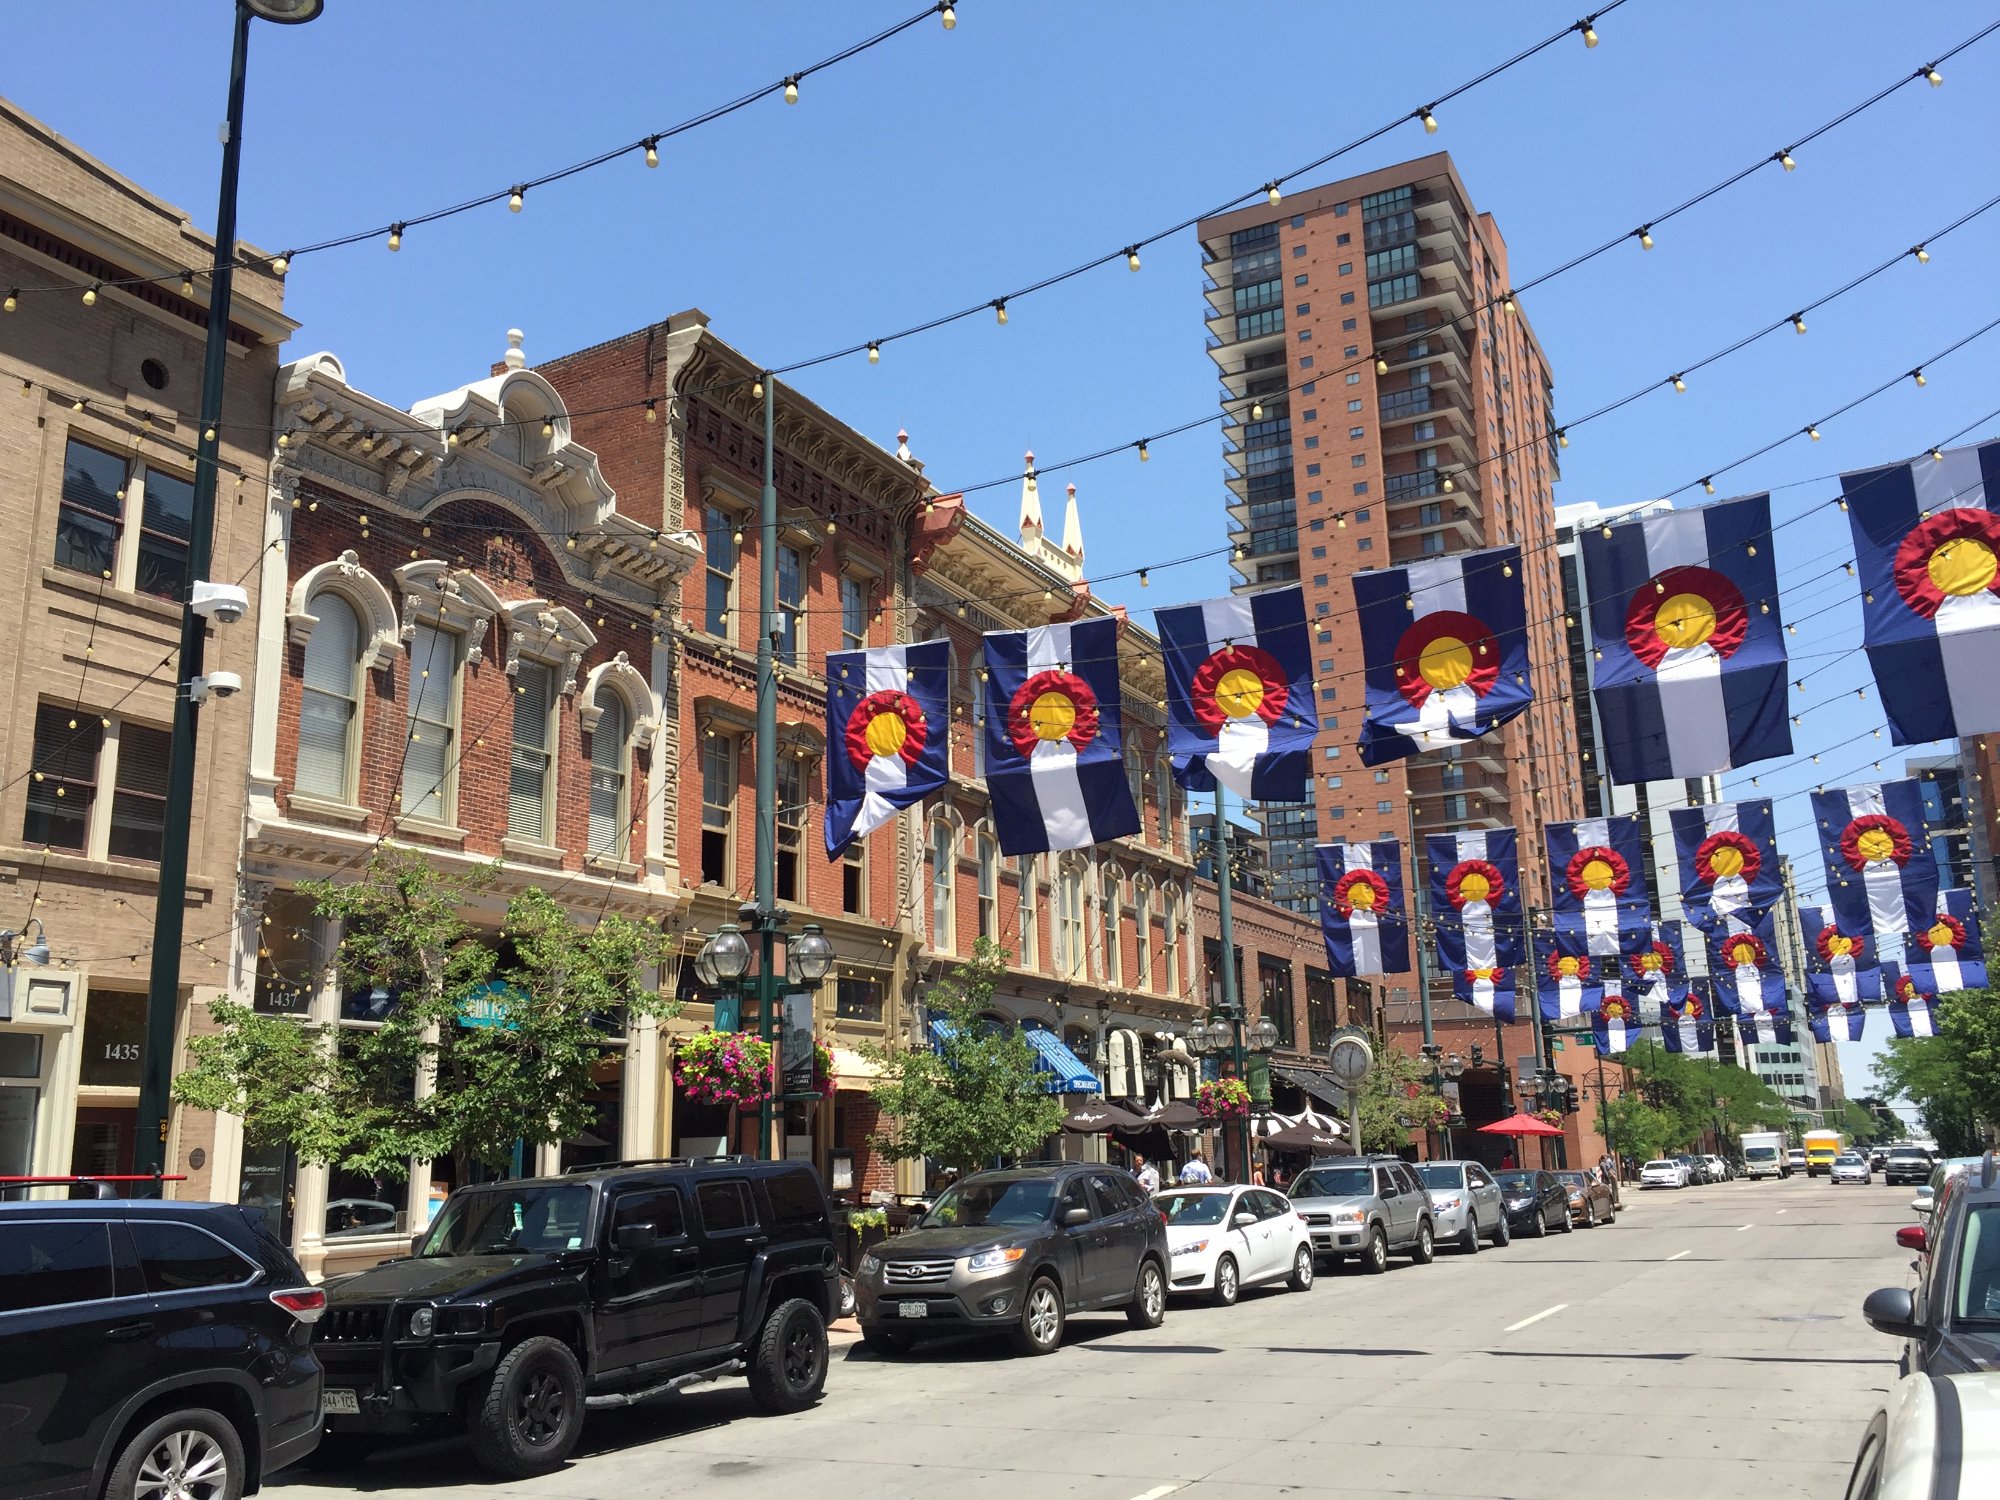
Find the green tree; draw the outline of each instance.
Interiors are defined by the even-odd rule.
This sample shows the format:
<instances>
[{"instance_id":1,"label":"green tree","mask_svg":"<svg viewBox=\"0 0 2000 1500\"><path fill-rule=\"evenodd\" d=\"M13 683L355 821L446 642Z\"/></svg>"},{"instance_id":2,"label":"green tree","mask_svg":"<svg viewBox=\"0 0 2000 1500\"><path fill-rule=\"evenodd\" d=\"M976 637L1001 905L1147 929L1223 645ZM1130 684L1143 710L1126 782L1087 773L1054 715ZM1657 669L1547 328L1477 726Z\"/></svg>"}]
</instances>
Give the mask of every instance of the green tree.
<instances>
[{"instance_id":1,"label":"green tree","mask_svg":"<svg viewBox=\"0 0 2000 1500\"><path fill-rule=\"evenodd\" d=\"M1656 1128L1661 1132L1655 1154L1693 1147L1707 1130L1719 1130L1725 1144L1744 1129L1780 1128L1788 1123L1791 1111L1781 1098L1753 1072L1709 1058L1693 1058L1672 1053L1651 1040L1622 1055L1632 1077L1632 1094L1660 1117ZM1627 1138L1621 1128L1617 1135L1623 1150ZM1614 1110L1612 1121L1615 1129L1620 1123Z\"/></svg>"},{"instance_id":2,"label":"green tree","mask_svg":"<svg viewBox=\"0 0 2000 1500\"><path fill-rule=\"evenodd\" d=\"M1903 1099L1915 1106L1924 1127L1946 1155L1971 1155L1981 1149L1980 1113L1967 1073L1967 1060L1946 1034L1930 1038L1892 1038L1874 1061L1871 1075L1886 1097ZM1941 1017L1949 1024L1948 1013L1940 1011Z\"/></svg>"},{"instance_id":3,"label":"green tree","mask_svg":"<svg viewBox=\"0 0 2000 1500\"><path fill-rule=\"evenodd\" d=\"M893 1050L867 1043L862 1050L884 1070L871 1093L886 1118L870 1143L893 1160L932 1159L959 1172L974 1170L998 1158L1016 1159L1033 1154L1062 1125L1063 1107L1048 1091L1028 1043L1018 1028L994 1026L980 1016L1005 970L1007 952L987 939L977 941L973 956L928 992L931 1015L945 1023L937 1046Z\"/></svg>"},{"instance_id":4,"label":"green tree","mask_svg":"<svg viewBox=\"0 0 2000 1500\"><path fill-rule=\"evenodd\" d=\"M1412 1129L1421 1129L1441 1122L1448 1116L1448 1104L1432 1086L1429 1067L1420 1059L1385 1044L1376 1045L1375 1062L1361 1087L1360 1126L1363 1152L1395 1154L1408 1144Z\"/></svg>"},{"instance_id":5,"label":"green tree","mask_svg":"<svg viewBox=\"0 0 2000 1500\"><path fill-rule=\"evenodd\" d=\"M1683 1144L1681 1123L1675 1116L1648 1103L1638 1093L1630 1093L1599 1106L1597 1114L1597 1129L1615 1142L1619 1152L1644 1161L1663 1155Z\"/></svg>"},{"instance_id":6,"label":"green tree","mask_svg":"<svg viewBox=\"0 0 2000 1500\"><path fill-rule=\"evenodd\" d=\"M504 950L490 945L464 912L494 878L491 868L463 876L438 873L420 853L386 847L356 884L308 883L318 914L345 924L334 967L343 992L385 996L386 1018L374 1029L337 1028L266 1015L222 999L209 1007L221 1030L190 1041L191 1066L174 1080L174 1097L195 1107L239 1114L252 1143L289 1145L302 1160L400 1179L412 1160L451 1160L461 1184L474 1161L504 1171L518 1140L532 1146L569 1140L594 1123L593 1074L633 1015L670 1016L678 1005L648 987L672 945L655 925L606 916L584 929L552 897L533 889L509 900L502 930Z\"/></svg>"}]
</instances>

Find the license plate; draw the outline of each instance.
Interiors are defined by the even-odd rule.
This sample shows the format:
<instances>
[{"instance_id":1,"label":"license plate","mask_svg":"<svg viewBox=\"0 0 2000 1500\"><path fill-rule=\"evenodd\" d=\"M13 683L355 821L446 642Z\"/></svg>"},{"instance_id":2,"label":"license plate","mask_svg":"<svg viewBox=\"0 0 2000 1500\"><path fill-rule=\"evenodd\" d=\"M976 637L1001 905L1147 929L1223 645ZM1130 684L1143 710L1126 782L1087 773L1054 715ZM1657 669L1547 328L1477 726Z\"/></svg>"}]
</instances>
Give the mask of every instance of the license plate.
<instances>
[{"instance_id":1,"label":"license plate","mask_svg":"<svg viewBox=\"0 0 2000 1500\"><path fill-rule=\"evenodd\" d=\"M322 1412L328 1414L359 1415L359 1410L357 1392L351 1389L324 1389L322 1395Z\"/></svg>"},{"instance_id":2,"label":"license plate","mask_svg":"<svg viewBox=\"0 0 2000 1500\"><path fill-rule=\"evenodd\" d=\"M905 1301L898 1303L898 1317L904 1319L922 1319L928 1316L928 1304L921 1301Z\"/></svg>"}]
</instances>

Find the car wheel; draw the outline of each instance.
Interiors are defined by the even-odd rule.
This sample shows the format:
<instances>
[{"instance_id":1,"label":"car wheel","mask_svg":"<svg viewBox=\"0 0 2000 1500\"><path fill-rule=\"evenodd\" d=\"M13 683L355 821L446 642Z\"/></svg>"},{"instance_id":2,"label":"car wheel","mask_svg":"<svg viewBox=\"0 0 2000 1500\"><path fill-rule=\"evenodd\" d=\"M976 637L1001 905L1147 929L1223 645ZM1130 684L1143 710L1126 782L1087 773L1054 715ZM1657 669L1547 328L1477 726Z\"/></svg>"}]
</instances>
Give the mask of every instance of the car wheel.
<instances>
[{"instance_id":1,"label":"car wheel","mask_svg":"<svg viewBox=\"0 0 2000 1500\"><path fill-rule=\"evenodd\" d=\"M1133 1299L1126 1307L1128 1323L1135 1328L1156 1328L1164 1322L1166 1301L1166 1283L1159 1266L1150 1258L1141 1263L1136 1279Z\"/></svg>"},{"instance_id":2,"label":"car wheel","mask_svg":"<svg viewBox=\"0 0 2000 1500\"><path fill-rule=\"evenodd\" d=\"M1574 1224L1565 1206L1561 1217L1560 1232L1567 1234L1573 1232Z\"/></svg>"},{"instance_id":3,"label":"car wheel","mask_svg":"<svg viewBox=\"0 0 2000 1500\"><path fill-rule=\"evenodd\" d=\"M1234 1306L1240 1294L1240 1281L1238 1269L1233 1256L1225 1254L1218 1260L1214 1278L1213 1301L1220 1306Z\"/></svg>"},{"instance_id":4,"label":"car wheel","mask_svg":"<svg viewBox=\"0 0 2000 1500\"><path fill-rule=\"evenodd\" d=\"M1547 1236L1549 1230L1545 1211L1538 1209L1535 1213L1533 1221L1533 1238L1543 1238Z\"/></svg>"},{"instance_id":5,"label":"car wheel","mask_svg":"<svg viewBox=\"0 0 2000 1500\"><path fill-rule=\"evenodd\" d=\"M823 1391L828 1367L828 1342L825 1324L818 1308L805 1299L794 1297L783 1302L769 1314L757 1338L748 1373L751 1395L761 1409L774 1415L795 1412L815 1405Z\"/></svg>"},{"instance_id":6,"label":"car wheel","mask_svg":"<svg viewBox=\"0 0 2000 1500\"><path fill-rule=\"evenodd\" d=\"M1458 1248L1465 1254L1477 1254L1481 1245L1476 1213L1468 1208L1466 1227L1457 1241Z\"/></svg>"},{"instance_id":7,"label":"car wheel","mask_svg":"<svg viewBox=\"0 0 2000 1500\"><path fill-rule=\"evenodd\" d=\"M1504 1210L1498 1217L1492 1242L1496 1248L1504 1248L1511 1243L1511 1232Z\"/></svg>"},{"instance_id":8,"label":"car wheel","mask_svg":"<svg viewBox=\"0 0 2000 1500\"><path fill-rule=\"evenodd\" d=\"M216 1411L197 1408L165 1414L132 1437L121 1451L105 1488L106 1500L239 1500L245 1486L246 1464L242 1441L234 1426Z\"/></svg>"},{"instance_id":9,"label":"car wheel","mask_svg":"<svg viewBox=\"0 0 2000 1500\"><path fill-rule=\"evenodd\" d=\"M483 1468L506 1477L521 1478L556 1469L568 1456L580 1435L583 1412L583 1380L576 1356L567 1345L554 1337L538 1336L525 1339L501 1356L483 1397L470 1411L469 1435L475 1459Z\"/></svg>"},{"instance_id":10,"label":"car wheel","mask_svg":"<svg viewBox=\"0 0 2000 1500\"><path fill-rule=\"evenodd\" d=\"M1386 1271L1388 1262L1388 1242L1385 1231L1378 1225L1370 1229L1367 1245L1361 1256L1362 1269L1368 1274L1375 1275Z\"/></svg>"},{"instance_id":11,"label":"car wheel","mask_svg":"<svg viewBox=\"0 0 2000 1500\"><path fill-rule=\"evenodd\" d=\"M886 1357L900 1356L909 1350L914 1341L908 1333L875 1326L863 1326L862 1337L865 1346L879 1355Z\"/></svg>"},{"instance_id":12,"label":"car wheel","mask_svg":"<svg viewBox=\"0 0 2000 1500\"><path fill-rule=\"evenodd\" d=\"M1288 1283L1290 1290L1300 1292L1309 1290L1314 1283L1316 1271L1315 1257L1309 1246L1301 1245L1296 1251L1291 1274Z\"/></svg>"},{"instance_id":13,"label":"car wheel","mask_svg":"<svg viewBox=\"0 0 2000 1500\"><path fill-rule=\"evenodd\" d=\"M1426 1218L1420 1221L1418 1234L1410 1254L1410 1260L1413 1265L1426 1265L1433 1262L1435 1254L1434 1231L1430 1220Z\"/></svg>"},{"instance_id":14,"label":"car wheel","mask_svg":"<svg viewBox=\"0 0 2000 1500\"><path fill-rule=\"evenodd\" d=\"M1016 1352L1026 1355L1047 1355L1061 1346L1065 1319L1065 1311L1061 1291L1053 1280L1044 1276L1035 1278L1025 1295L1017 1325L1009 1336Z\"/></svg>"}]
</instances>

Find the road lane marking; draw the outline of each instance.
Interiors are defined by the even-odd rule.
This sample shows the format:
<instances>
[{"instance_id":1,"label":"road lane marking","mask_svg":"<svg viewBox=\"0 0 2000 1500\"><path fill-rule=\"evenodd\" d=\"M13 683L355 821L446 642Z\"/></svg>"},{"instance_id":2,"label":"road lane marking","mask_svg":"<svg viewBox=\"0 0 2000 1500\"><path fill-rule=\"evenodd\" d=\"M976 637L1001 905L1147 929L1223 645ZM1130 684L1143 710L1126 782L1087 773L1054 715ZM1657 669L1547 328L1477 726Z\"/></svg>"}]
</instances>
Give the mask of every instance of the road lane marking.
<instances>
[{"instance_id":1,"label":"road lane marking","mask_svg":"<svg viewBox=\"0 0 2000 1500\"><path fill-rule=\"evenodd\" d=\"M1179 1484L1166 1484L1151 1489L1134 1498L1134 1500L1164 1500L1164 1497L1173 1493L1183 1486Z\"/></svg>"},{"instance_id":2,"label":"road lane marking","mask_svg":"<svg viewBox=\"0 0 2000 1500\"><path fill-rule=\"evenodd\" d=\"M1669 1262L1678 1260L1690 1254L1690 1250L1683 1250L1667 1258Z\"/></svg>"},{"instance_id":3,"label":"road lane marking","mask_svg":"<svg viewBox=\"0 0 2000 1500\"><path fill-rule=\"evenodd\" d=\"M1524 1328L1566 1309L1570 1304L1558 1304L1507 1327L1502 1331L1510 1333Z\"/></svg>"},{"instance_id":4,"label":"road lane marking","mask_svg":"<svg viewBox=\"0 0 2000 1500\"><path fill-rule=\"evenodd\" d=\"M1785 1208L1781 1208L1776 1211L1779 1214L1783 1214L1789 1211Z\"/></svg>"},{"instance_id":5,"label":"road lane marking","mask_svg":"<svg viewBox=\"0 0 2000 1500\"><path fill-rule=\"evenodd\" d=\"M1747 1223L1738 1227L1735 1232L1742 1232L1750 1229L1755 1226L1753 1224Z\"/></svg>"}]
</instances>

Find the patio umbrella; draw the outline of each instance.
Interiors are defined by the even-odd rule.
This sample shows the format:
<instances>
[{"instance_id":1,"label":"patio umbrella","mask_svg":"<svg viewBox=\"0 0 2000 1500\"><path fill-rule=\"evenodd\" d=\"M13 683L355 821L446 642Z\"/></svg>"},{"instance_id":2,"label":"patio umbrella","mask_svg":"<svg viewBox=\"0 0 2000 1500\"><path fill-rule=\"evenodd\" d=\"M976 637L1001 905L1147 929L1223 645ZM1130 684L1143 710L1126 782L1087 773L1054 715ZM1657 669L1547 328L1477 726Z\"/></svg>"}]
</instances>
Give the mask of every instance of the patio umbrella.
<instances>
[{"instance_id":1,"label":"patio umbrella","mask_svg":"<svg viewBox=\"0 0 2000 1500\"><path fill-rule=\"evenodd\" d=\"M1157 1103L1137 1117L1139 1128L1159 1128L1171 1131L1189 1131L1201 1129L1205 1123L1199 1112L1193 1105L1180 1101Z\"/></svg>"},{"instance_id":2,"label":"patio umbrella","mask_svg":"<svg viewBox=\"0 0 2000 1500\"><path fill-rule=\"evenodd\" d=\"M1289 1126L1262 1139L1266 1148L1309 1151L1317 1155L1352 1154L1352 1149L1342 1135L1301 1123Z\"/></svg>"},{"instance_id":3,"label":"patio umbrella","mask_svg":"<svg viewBox=\"0 0 2000 1500\"><path fill-rule=\"evenodd\" d=\"M1078 1106L1065 1117L1062 1127L1067 1131L1080 1134L1101 1134L1114 1129L1129 1130L1146 1128L1147 1123L1143 1117L1133 1114L1118 1104L1105 1101L1090 1101Z\"/></svg>"},{"instance_id":4,"label":"patio umbrella","mask_svg":"<svg viewBox=\"0 0 2000 1500\"><path fill-rule=\"evenodd\" d=\"M1485 1133L1510 1136L1560 1137L1564 1134L1562 1130L1526 1114L1517 1113L1513 1115L1478 1128L1479 1133Z\"/></svg>"}]
</instances>

